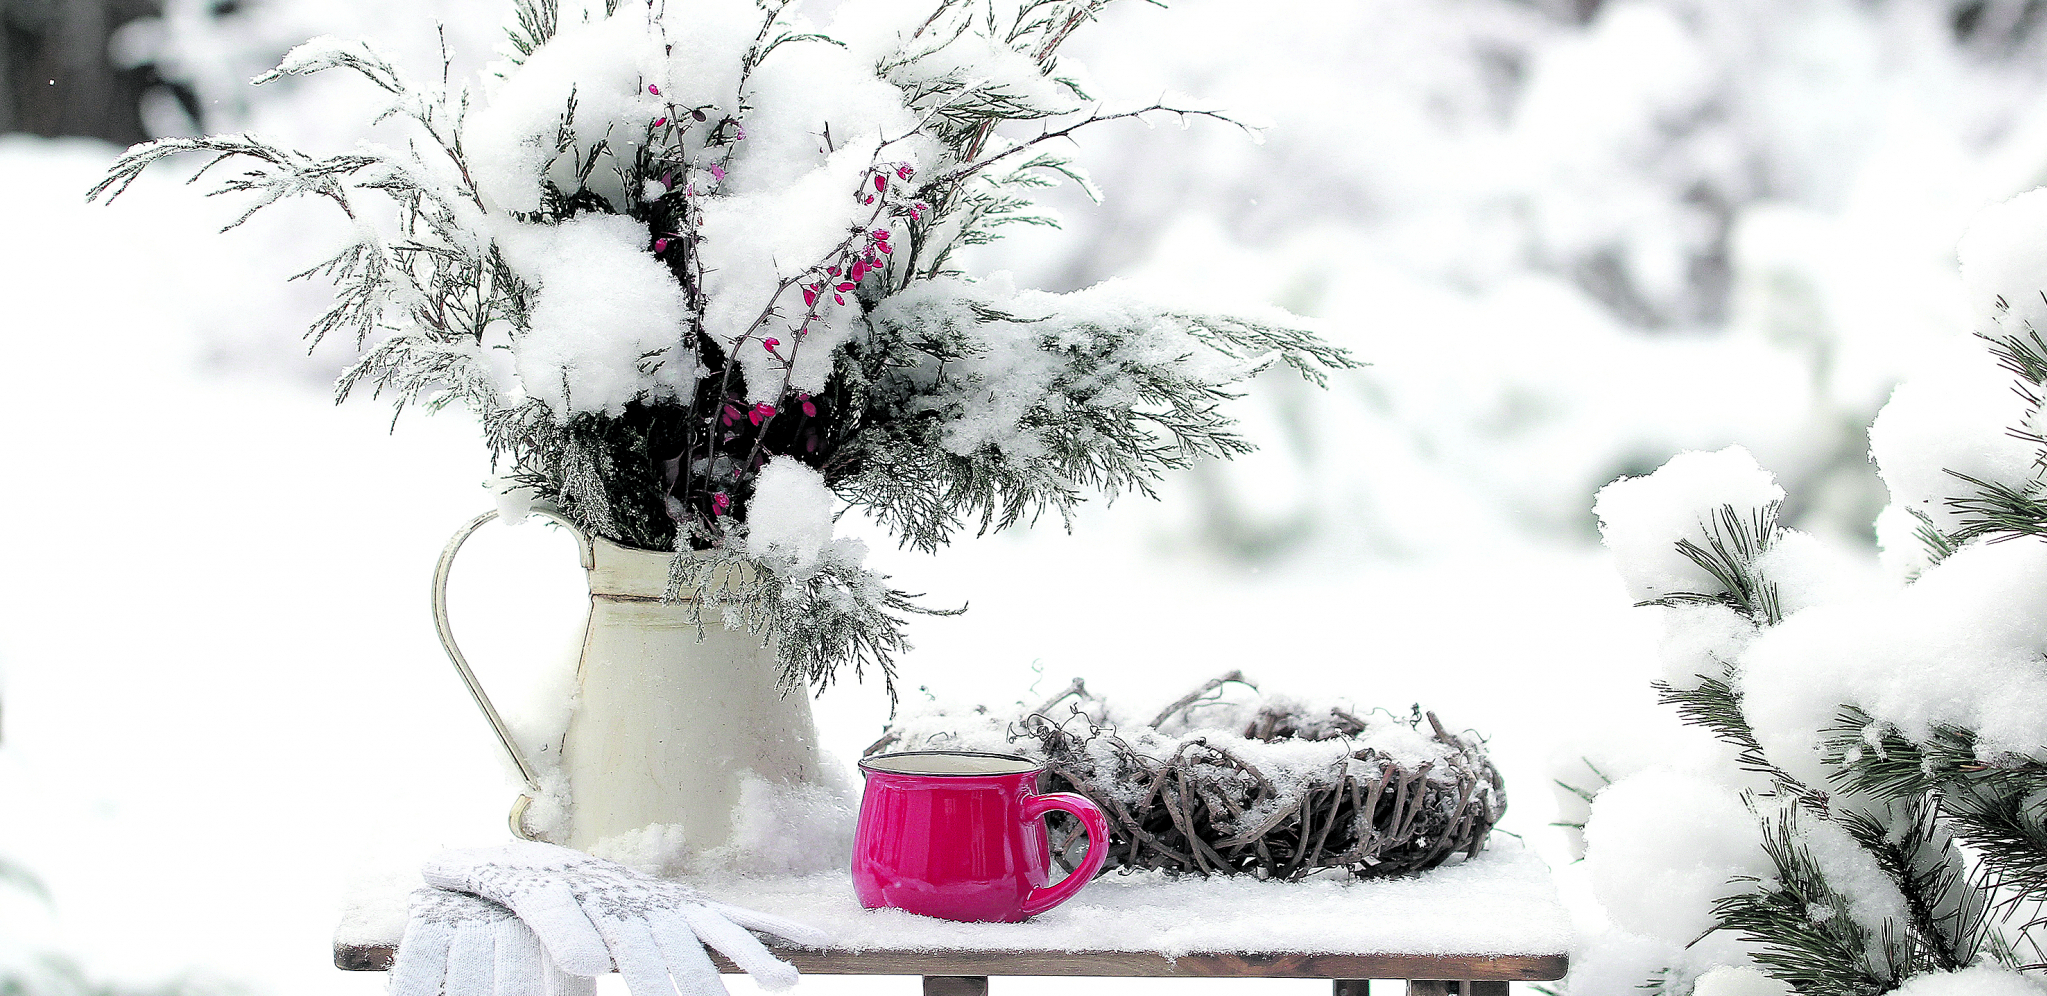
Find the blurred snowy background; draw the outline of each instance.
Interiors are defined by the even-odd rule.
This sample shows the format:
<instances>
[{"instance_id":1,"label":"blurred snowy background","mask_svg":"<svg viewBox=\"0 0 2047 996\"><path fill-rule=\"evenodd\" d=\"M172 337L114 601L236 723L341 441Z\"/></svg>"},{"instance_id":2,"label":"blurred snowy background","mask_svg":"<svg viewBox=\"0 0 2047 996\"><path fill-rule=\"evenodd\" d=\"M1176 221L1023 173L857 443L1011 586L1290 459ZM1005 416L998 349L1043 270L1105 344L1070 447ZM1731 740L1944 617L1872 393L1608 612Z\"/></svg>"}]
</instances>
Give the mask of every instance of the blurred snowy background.
<instances>
[{"instance_id":1,"label":"blurred snowy background","mask_svg":"<svg viewBox=\"0 0 2047 996\"><path fill-rule=\"evenodd\" d=\"M1884 492L1867 462L1866 426L1897 380L1967 331L1953 244L1976 209L2047 180L2047 3L2028 0L1288 0L1176 0L1171 10L1129 3L1067 49L1112 103L1188 91L1271 123L1264 145L1212 127L1101 130L1082 151L1107 201L1055 193L1065 224L990 247L981 262L1052 290L1121 275L1320 316L1371 366L1320 392L1270 373L1239 406L1261 454L1177 477L1160 500L1093 508L1068 535L1051 525L927 557L880 557L907 586L973 611L917 624L904 690L995 704L1036 699L1074 675L1124 701L1164 700L1216 673L1240 667L1274 691L1326 692L1399 709L1414 701L1490 736L1513 800L1507 822L1556 866L1589 937L1602 928L1596 883L1583 882L1550 778L1583 756L1614 777L1649 756L1710 748L1650 705L1654 621L1629 611L1589 515L1595 488L1685 450L1747 445L1793 495L1788 521L1865 558ZM315 34L368 37L421 75L438 66L441 23L457 74L474 73L493 55L505 11L489 0L0 0L0 468L0 992L372 993L382 981L328 968L328 940L350 871L430 846L498 840L512 783L432 638L425 581L445 535L487 505L484 452L461 414L390 419L376 403L328 404L342 343L306 354L296 335L323 304L323 287L284 283L337 237L336 218L280 211L221 237L232 210L157 174L110 210L81 199L123 143L154 135L252 129L320 152L356 143L373 95L342 77L247 85L291 45ZM455 624L489 682L512 698L568 655L582 592L568 539L535 526L483 533L456 571ZM850 760L887 719L887 699L872 685L835 688L816 704L825 745ZM813 980L807 991L909 992L904 982ZM1016 992L1071 984L1013 979Z\"/></svg>"}]
</instances>

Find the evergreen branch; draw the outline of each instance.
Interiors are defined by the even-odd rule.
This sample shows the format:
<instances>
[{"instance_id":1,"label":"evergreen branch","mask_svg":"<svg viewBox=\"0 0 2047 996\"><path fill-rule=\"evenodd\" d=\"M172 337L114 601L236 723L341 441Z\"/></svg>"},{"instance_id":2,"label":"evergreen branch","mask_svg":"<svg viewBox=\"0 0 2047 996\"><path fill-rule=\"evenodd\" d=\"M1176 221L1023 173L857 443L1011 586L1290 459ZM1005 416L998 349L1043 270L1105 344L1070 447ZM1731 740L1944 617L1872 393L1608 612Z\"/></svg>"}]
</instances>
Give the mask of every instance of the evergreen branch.
<instances>
[{"instance_id":1,"label":"evergreen branch","mask_svg":"<svg viewBox=\"0 0 2047 996\"><path fill-rule=\"evenodd\" d=\"M1975 489L1972 495L1947 498L1944 503L1964 517L1963 524L1947 537L1950 545L1958 547L1978 538L1986 537L1996 542L2025 536L2047 537L2047 489L2038 479L2019 486L1987 481L1949 469L1947 474Z\"/></svg>"},{"instance_id":2,"label":"evergreen branch","mask_svg":"<svg viewBox=\"0 0 2047 996\"><path fill-rule=\"evenodd\" d=\"M1635 604L1639 606L1715 603L1729 606L1759 626L1773 626L1782 620L1781 600L1776 585L1763 576L1755 565L1782 533L1777 521L1779 505L1774 503L1750 511L1746 517L1730 503L1699 524L1708 541L1703 548L1688 537L1678 540L1677 552L1708 573L1720 588L1718 592L1675 592Z\"/></svg>"},{"instance_id":3,"label":"evergreen branch","mask_svg":"<svg viewBox=\"0 0 2047 996\"><path fill-rule=\"evenodd\" d=\"M1879 723L1859 707L1846 706L1824 734L1822 759L1837 771L1836 781L1845 789L1887 799L1908 799L1931 793L1940 812L1994 874L2003 906L2047 902L2047 803L2047 764L2021 756L1982 757L1980 739L1973 731L1947 724L1935 725L1923 740L1909 739L1891 725Z\"/></svg>"},{"instance_id":4,"label":"evergreen branch","mask_svg":"<svg viewBox=\"0 0 2047 996\"><path fill-rule=\"evenodd\" d=\"M1898 973L1873 970L1871 952L1887 950L1886 939L1874 936L1846 912L1850 903L1829 884L1824 872L1798 834L1799 807L1787 807L1772 817L1757 813L1763 829L1762 847L1777 871L1772 882L1744 876L1735 881L1754 883L1754 888L1717 900L1712 907L1718 930L1731 931L1751 946L1751 957L1765 973L1789 985L1798 993L1834 996L1880 996L1895 986Z\"/></svg>"}]
</instances>

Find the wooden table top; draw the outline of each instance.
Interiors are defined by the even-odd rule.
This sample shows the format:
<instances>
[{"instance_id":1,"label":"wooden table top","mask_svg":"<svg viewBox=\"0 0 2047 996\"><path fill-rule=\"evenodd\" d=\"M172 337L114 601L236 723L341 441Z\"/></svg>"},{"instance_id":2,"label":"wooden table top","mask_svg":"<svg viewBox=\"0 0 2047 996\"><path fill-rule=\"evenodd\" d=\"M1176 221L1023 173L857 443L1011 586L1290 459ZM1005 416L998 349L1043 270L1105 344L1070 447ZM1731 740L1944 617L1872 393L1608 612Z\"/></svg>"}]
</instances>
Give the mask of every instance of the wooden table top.
<instances>
[{"instance_id":1,"label":"wooden table top","mask_svg":"<svg viewBox=\"0 0 2047 996\"><path fill-rule=\"evenodd\" d=\"M1159 953L1119 951L1004 951L814 950L770 945L803 973L822 975L1045 976L1348 979L1441 979L1483 981L1551 981L1564 977L1569 963L1565 955L1277 954L1187 953L1170 958ZM336 967L348 971L384 971L391 966L395 949L389 946L336 945L334 956ZM721 970L731 975L739 971L722 957L713 955Z\"/></svg>"}]
</instances>

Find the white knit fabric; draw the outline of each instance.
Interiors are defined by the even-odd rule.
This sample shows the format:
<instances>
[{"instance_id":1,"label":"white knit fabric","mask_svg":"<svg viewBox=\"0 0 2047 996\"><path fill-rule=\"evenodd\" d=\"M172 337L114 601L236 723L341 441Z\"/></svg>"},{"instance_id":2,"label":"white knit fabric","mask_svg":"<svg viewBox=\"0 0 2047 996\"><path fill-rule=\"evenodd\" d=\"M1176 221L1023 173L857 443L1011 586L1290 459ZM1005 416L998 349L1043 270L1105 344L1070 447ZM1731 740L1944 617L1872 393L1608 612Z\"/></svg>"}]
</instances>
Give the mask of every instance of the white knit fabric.
<instances>
[{"instance_id":1,"label":"white knit fabric","mask_svg":"<svg viewBox=\"0 0 2047 996\"><path fill-rule=\"evenodd\" d=\"M592 996L594 985L590 978L565 974L555 966L531 930L502 905L474 895L426 887L413 893L406 927L390 977L391 996Z\"/></svg>"},{"instance_id":2,"label":"white knit fabric","mask_svg":"<svg viewBox=\"0 0 2047 996\"><path fill-rule=\"evenodd\" d=\"M688 886L552 844L521 841L495 847L451 850L430 859L423 870L429 885L471 893L501 903L529 927L555 963L575 975L595 976L616 967L633 996L721 996L726 991L704 944L716 949L768 990L784 989L798 981L797 969L775 956L747 930L761 930L804 946L821 947L828 940L820 930L793 921L708 900ZM470 996L451 988L448 996Z\"/></svg>"}]
</instances>

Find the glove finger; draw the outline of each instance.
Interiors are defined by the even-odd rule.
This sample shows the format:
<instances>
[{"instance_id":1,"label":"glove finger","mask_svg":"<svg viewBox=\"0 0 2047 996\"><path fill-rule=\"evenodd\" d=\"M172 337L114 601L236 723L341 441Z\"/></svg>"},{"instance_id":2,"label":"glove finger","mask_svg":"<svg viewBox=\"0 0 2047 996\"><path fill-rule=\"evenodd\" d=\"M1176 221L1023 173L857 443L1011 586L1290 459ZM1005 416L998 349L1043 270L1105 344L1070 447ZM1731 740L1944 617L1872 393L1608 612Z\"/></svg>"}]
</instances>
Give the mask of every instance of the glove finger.
<instances>
[{"instance_id":1,"label":"glove finger","mask_svg":"<svg viewBox=\"0 0 2047 996\"><path fill-rule=\"evenodd\" d=\"M449 947L452 942L453 929L447 925L414 919L409 920L399 945L389 980L390 996L439 996L447 971Z\"/></svg>"},{"instance_id":2,"label":"glove finger","mask_svg":"<svg viewBox=\"0 0 2047 996\"><path fill-rule=\"evenodd\" d=\"M777 990L794 985L798 978L798 972L793 966L775 956L756 938L741 927L713 911L700 906L685 906L678 911L698 938L718 950L766 989Z\"/></svg>"},{"instance_id":3,"label":"glove finger","mask_svg":"<svg viewBox=\"0 0 2047 996\"><path fill-rule=\"evenodd\" d=\"M543 948L541 952L541 976L545 996L595 996L595 977L572 975L562 971Z\"/></svg>"},{"instance_id":4,"label":"glove finger","mask_svg":"<svg viewBox=\"0 0 2047 996\"><path fill-rule=\"evenodd\" d=\"M463 923L456 927L448 952L446 991L451 996L467 996L491 991L496 958L495 951L494 929L489 925L477 923Z\"/></svg>"},{"instance_id":5,"label":"glove finger","mask_svg":"<svg viewBox=\"0 0 2047 996\"><path fill-rule=\"evenodd\" d=\"M699 939L687 923L677 915L650 922L650 929L662 953L674 982L682 996L729 996L718 971Z\"/></svg>"},{"instance_id":6,"label":"glove finger","mask_svg":"<svg viewBox=\"0 0 2047 996\"><path fill-rule=\"evenodd\" d=\"M775 935L805 947L822 948L829 944L830 938L825 931L804 923L778 916L714 901L704 901L702 905L724 918L745 928Z\"/></svg>"},{"instance_id":7,"label":"glove finger","mask_svg":"<svg viewBox=\"0 0 2047 996\"><path fill-rule=\"evenodd\" d=\"M540 882L509 897L508 904L517 916L529 926L555 961L563 970L577 975L594 976L608 972L613 966L605 941L587 916L568 885L558 880Z\"/></svg>"},{"instance_id":8,"label":"glove finger","mask_svg":"<svg viewBox=\"0 0 2047 996\"><path fill-rule=\"evenodd\" d=\"M676 991L661 957L660 949L644 920L600 917L598 923L606 941L610 945L613 958L631 996L676 996Z\"/></svg>"},{"instance_id":9,"label":"glove finger","mask_svg":"<svg viewBox=\"0 0 2047 996\"><path fill-rule=\"evenodd\" d=\"M507 919L492 925L496 950L493 996L544 996L544 956L538 939L521 920Z\"/></svg>"}]
</instances>

